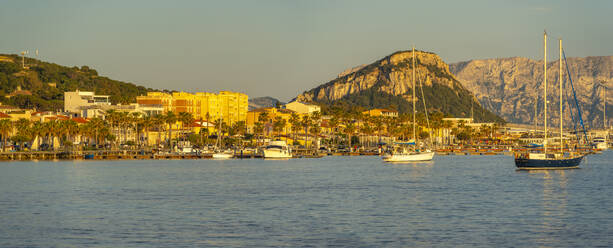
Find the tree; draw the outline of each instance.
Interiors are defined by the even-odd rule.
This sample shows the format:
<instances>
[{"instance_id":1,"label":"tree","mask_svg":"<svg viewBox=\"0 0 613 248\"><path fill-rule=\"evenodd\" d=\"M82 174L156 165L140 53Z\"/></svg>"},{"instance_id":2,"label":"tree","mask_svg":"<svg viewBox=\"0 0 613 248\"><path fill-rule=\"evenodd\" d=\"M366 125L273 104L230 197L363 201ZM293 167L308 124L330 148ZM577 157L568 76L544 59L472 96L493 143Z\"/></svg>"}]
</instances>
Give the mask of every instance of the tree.
<instances>
[{"instance_id":1,"label":"tree","mask_svg":"<svg viewBox=\"0 0 613 248\"><path fill-rule=\"evenodd\" d=\"M171 150L172 150L172 125L177 122L177 117L172 111L168 111L164 117L164 121L168 126L168 149Z\"/></svg>"},{"instance_id":2,"label":"tree","mask_svg":"<svg viewBox=\"0 0 613 248\"><path fill-rule=\"evenodd\" d=\"M152 119L152 127L155 127L157 132L158 136L156 143L156 147L158 147L159 148L161 140L161 132L164 130L165 126L165 119L166 115L162 114L157 114L159 115L155 115Z\"/></svg>"},{"instance_id":3,"label":"tree","mask_svg":"<svg viewBox=\"0 0 613 248\"><path fill-rule=\"evenodd\" d=\"M276 132L276 136L280 136L280 132L285 129L286 124L286 120L284 119L280 116L276 116L273 123L273 130Z\"/></svg>"},{"instance_id":4,"label":"tree","mask_svg":"<svg viewBox=\"0 0 613 248\"><path fill-rule=\"evenodd\" d=\"M1 120L0 121L0 134L2 137L2 141L1 139L2 145L2 150L4 153L6 144L8 137L13 128L12 123L10 120L11 119L3 119Z\"/></svg>"},{"instance_id":5,"label":"tree","mask_svg":"<svg viewBox=\"0 0 613 248\"><path fill-rule=\"evenodd\" d=\"M185 112L180 112L178 116L178 120L181 122L182 126L183 132L185 132L185 127L193 123L194 121L193 115L191 113Z\"/></svg>"},{"instance_id":6,"label":"tree","mask_svg":"<svg viewBox=\"0 0 613 248\"><path fill-rule=\"evenodd\" d=\"M348 137L348 145L352 150L352 139L351 141L352 136L356 129L356 127L354 123L352 122L350 122L346 124L345 130L344 130Z\"/></svg>"},{"instance_id":7,"label":"tree","mask_svg":"<svg viewBox=\"0 0 613 248\"><path fill-rule=\"evenodd\" d=\"M299 115L297 113L293 112L290 117L289 119L289 123L291 124L292 137L293 135L292 139L295 143L296 140L296 132L299 128L301 125L301 119Z\"/></svg>"},{"instance_id":8,"label":"tree","mask_svg":"<svg viewBox=\"0 0 613 248\"><path fill-rule=\"evenodd\" d=\"M308 138L309 128L312 124L312 121L310 116L306 115L302 118L301 125L304 129L305 139L304 137L305 143L305 147L309 148L308 147Z\"/></svg>"},{"instance_id":9,"label":"tree","mask_svg":"<svg viewBox=\"0 0 613 248\"><path fill-rule=\"evenodd\" d=\"M261 122L263 126L264 130L266 133L265 137L266 136L268 136L268 134L270 127L269 123L270 121L270 116L268 112L260 112L258 116L258 122Z\"/></svg>"},{"instance_id":10,"label":"tree","mask_svg":"<svg viewBox=\"0 0 613 248\"><path fill-rule=\"evenodd\" d=\"M146 137L142 140L146 140L145 146L147 147L148 145L149 131L153 124L153 118L150 117L152 116L144 116L139 123L140 127L141 125L141 131L142 129ZM140 140L140 136L138 139Z\"/></svg>"}]
</instances>

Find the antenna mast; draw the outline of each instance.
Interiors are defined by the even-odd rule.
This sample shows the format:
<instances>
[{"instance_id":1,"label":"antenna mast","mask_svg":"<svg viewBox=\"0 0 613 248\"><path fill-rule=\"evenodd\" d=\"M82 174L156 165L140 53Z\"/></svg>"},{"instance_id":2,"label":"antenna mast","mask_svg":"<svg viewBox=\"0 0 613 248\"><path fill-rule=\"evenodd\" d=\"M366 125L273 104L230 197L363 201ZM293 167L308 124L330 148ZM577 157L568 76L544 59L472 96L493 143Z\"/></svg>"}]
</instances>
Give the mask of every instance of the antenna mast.
<instances>
[{"instance_id":1,"label":"antenna mast","mask_svg":"<svg viewBox=\"0 0 613 248\"><path fill-rule=\"evenodd\" d=\"M543 141L544 148L544 152L546 155L547 151L547 35L545 30L544 35L544 143Z\"/></svg>"}]
</instances>

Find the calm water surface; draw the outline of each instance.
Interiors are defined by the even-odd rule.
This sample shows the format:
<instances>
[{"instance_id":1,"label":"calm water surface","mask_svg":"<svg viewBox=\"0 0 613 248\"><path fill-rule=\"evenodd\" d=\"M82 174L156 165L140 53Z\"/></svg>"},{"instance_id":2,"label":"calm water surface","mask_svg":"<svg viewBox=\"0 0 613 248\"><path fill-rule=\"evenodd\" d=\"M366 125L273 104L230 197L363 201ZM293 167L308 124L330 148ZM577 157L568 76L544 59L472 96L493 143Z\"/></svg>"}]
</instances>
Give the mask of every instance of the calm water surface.
<instances>
[{"instance_id":1,"label":"calm water surface","mask_svg":"<svg viewBox=\"0 0 613 248\"><path fill-rule=\"evenodd\" d=\"M0 163L0 247L217 247L274 246L289 247L316 246L369 247L509 247L609 247L613 246L613 151L598 155L592 155L576 170L531 172L516 171L511 156L439 156L431 163L405 164L383 164L378 157L330 157L319 159L297 159L285 161L241 160L126 161L28 162Z\"/></svg>"}]
</instances>

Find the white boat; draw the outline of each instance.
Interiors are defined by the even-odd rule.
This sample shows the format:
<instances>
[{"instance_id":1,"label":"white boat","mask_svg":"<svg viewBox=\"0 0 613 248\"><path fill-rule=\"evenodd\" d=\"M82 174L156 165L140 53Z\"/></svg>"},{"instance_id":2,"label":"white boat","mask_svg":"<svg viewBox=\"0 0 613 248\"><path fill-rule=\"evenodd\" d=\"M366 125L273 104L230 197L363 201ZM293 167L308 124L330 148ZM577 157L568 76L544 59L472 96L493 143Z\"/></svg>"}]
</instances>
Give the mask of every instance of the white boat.
<instances>
[{"instance_id":1,"label":"white boat","mask_svg":"<svg viewBox=\"0 0 613 248\"><path fill-rule=\"evenodd\" d=\"M273 159L277 159L292 158L292 154L291 150L285 141L271 141L267 146L262 149L263 155L264 158Z\"/></svg>"},{"instance_id":2,"label":"white boat","mask_svg":"<svg viewBox=\"0 0 613 248\"><path fill-rule=\"evenodd\" d=\"M221 137L222 133L220 132L222 125L221 125L223 121L223 114L218 121L219 127L218 125L217 139L214 152L212 156L213 159L229 159L235 156L232 150L222 150L223 145L223 141Z\"/></svg>"},{"instance_id":3,"label":"white boat","mask_svg":"<svg viewBox=\"0 0 613 248\"><path fill-rule=\"evenodd\" d=\"M216 151L212 156L213 159L229 159L233 157L234 155L232 151L227 150L225 151Z\"/></svg>"},{"instance_id":4,"label":"white boat","mask_svg":"<svg viewBox=\"0 0 613 248\"><path fill-rule=\"evenodd\" d=\"M593 144L595 145L597 149L602 150L606 150L608 149L608 145L605 138L594 138L593 140Z\"/></svg>"},{"instance_id":5,"label":"white boat","mask_svg":"<svg viewBox=\"0 0 613 248\"><path fill-rule=\"evenodd\" d=\"M434 153L430 150L426 150L422 151L417 149L417 143L418 145L416 134L417 133L415 115L413 115L413 119L412 123L413 129L413 138L410 142L404 143L397 143L393 150L387 153L382 156L382 160L385 162L407 162L426 161L430 161L434 158ZM416 108L415 104L416 100L415 93L416 89L415 80L415 67L416 69L415 60L415 49L413 46L412 57L412 66L413 70L412 81L413 94L412 98L413 106L413 113L416 113ZM424 110L426 114L426 120L428 115L425 101L425 97L423 95L423 88L420 81L421 92L424 106ZM407 146L408 145L414 146L412 149L408 149ZM428 121L428 129L429 127L429 123ZM432 139L431 142L432 145Z\"/></svg>"},{"instance_id":6,"label":"white boat","mask_svg":"<svg viewBox=\"0 0 613 248\"><path fill-rule=\"evenodd\" d=\"M424 161L428 161L432 160L434 156L434 152L429 150L421 151L414 151L407 149L404 147L397 147L392 151L383 155L382 159L386 162L411 162Z\"/></svg>"}]
</instances>

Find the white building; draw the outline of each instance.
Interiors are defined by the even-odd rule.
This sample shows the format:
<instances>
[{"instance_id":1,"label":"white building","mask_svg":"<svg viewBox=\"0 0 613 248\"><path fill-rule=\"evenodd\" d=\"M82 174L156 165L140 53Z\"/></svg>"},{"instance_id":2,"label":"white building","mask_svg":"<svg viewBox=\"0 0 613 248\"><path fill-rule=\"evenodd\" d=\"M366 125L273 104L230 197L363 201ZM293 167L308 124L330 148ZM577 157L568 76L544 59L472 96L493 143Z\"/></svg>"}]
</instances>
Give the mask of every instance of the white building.
<instances>
[{"instance_id":1,"label":"white building","mask_svg":"<svg viewBox=\"0 0 613 248\"><path fill-rule=\"evenodd\" d=\"M286 109L292 110L300 114L309 114L315 112L321 112L321 110L320 106L311 104L307 104L295 101L287 104L285 106Z\"/></svg>"},{"instance_id":2,"label":"white building","mask_svg":"<svg viewBox=\"0 0 613 248\"><path fill-rule=\"evenodd\" d=\"M110 99L109 101L110 96L106 95L95 95L94 92L80 91L78 90L74 92L64 92L64 111L69 112L76 113L80 113L83 109L91 106L102 105L110 105Z\"/></svg>"}]
</instances>

